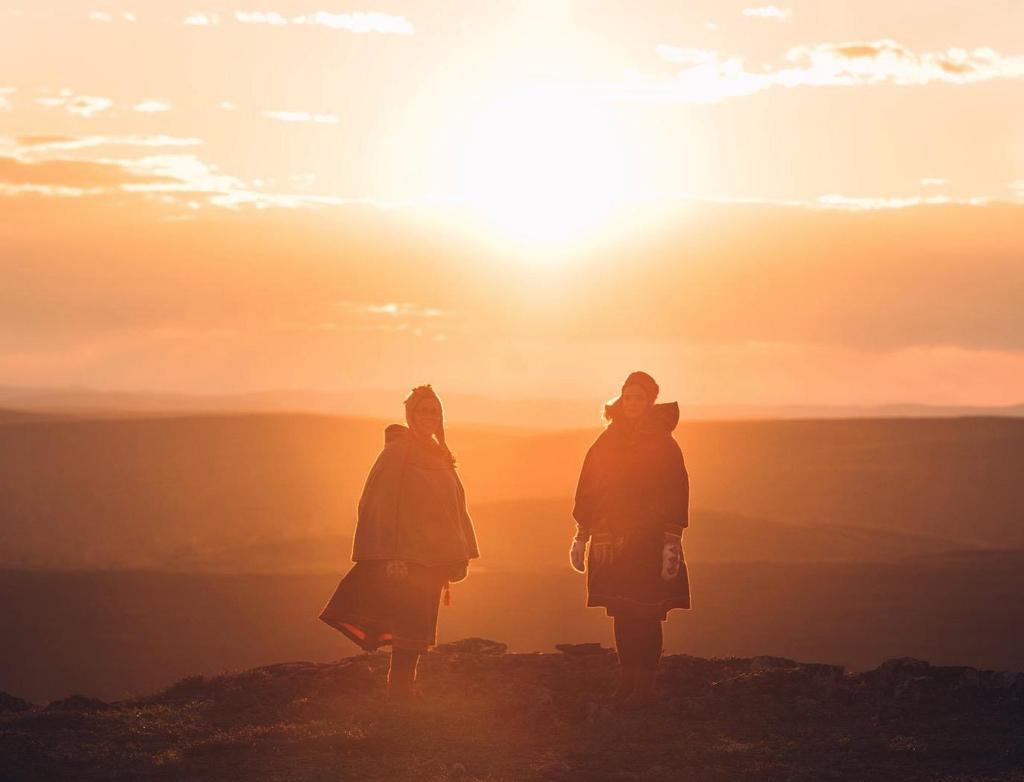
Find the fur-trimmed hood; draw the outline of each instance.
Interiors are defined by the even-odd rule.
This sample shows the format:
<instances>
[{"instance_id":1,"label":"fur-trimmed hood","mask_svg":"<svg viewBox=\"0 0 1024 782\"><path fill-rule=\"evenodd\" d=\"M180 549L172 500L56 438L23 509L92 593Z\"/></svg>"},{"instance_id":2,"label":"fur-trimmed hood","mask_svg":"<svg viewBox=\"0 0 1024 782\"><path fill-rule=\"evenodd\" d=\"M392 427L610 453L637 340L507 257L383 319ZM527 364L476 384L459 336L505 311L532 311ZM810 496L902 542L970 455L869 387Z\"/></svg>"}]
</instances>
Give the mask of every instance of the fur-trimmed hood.
<instances>
[{"instance_id":1,"label":"fur-trimmed hood","mask_svg":"<svg viewBox=\"0 0 1024 782\"><path fill-rule=\"evenodd\" d=\"M642 431L664 431L669 433L673 432L679 423L680 415L678 402L658 403L653 405L641 418L634 422L628 420L622 410L621 396L605 406L605 416L612 426L620 427Z\"/></svg>"}]
</instances>

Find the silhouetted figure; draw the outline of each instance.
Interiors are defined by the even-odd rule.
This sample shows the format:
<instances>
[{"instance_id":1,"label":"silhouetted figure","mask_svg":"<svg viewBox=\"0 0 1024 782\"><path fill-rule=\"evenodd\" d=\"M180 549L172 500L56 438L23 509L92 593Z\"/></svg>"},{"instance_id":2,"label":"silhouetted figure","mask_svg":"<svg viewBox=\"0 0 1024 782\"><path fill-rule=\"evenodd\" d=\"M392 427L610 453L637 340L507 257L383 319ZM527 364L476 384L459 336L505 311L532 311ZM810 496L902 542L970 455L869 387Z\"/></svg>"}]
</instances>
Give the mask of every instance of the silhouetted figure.
<instances>
[{"instance_id":1,"label":"silhouetted figure","mask_svg":"<svg viewBox=\"0 0 1024 782\"><path fill-rule=\"evenodd\" d=\"M653 378L644 372L632 372L624 383L620 396L605 406L605 418L610 422L586 454L578 485L573 513L578 529L569 555L573 568L584 573L584 554L587 540L588 606L603 606L613 619L621 678L615 697L621 704L639 706L650 701L662 650L662 622L671 608L690 608L689 584L681 543L682 530L688 525L689 482L682 453L672 434L679 420L678 403L655 404L659 389Z\"/></svg>"},{"instance_id":2,"label":"silhouetted figure","mask_svg":"<svg viewBox=\"0 0 1024 782\"><path fill-rule=\"evenodd\" d=\"M442 403L429 385L416 387L405 400L406 427L395 423L385 429L385 446L370 471L359 504L352 558L355 562L320 615L320 619L345 634L364 650L371 651L386 645L393 646L388 681L389 696L399 699L411 696L419 654L435 643L438 609L441 594L449 582L460 581L467 576L468 560L479 556L473 525L467 510L464 490L455 468L455 463L445 441Z\"/></svg>"}]
</instances>

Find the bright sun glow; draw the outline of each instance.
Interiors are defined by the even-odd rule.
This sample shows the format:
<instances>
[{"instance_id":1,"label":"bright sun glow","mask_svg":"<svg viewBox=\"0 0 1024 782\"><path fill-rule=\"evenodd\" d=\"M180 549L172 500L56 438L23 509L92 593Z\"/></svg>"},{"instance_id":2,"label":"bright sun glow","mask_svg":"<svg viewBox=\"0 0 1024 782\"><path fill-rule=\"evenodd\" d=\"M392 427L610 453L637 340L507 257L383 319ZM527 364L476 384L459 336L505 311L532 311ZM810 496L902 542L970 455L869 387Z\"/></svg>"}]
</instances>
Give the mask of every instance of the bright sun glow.
<instances>
[{"instance_id":1,"label":"bright sun glow","mask_svg":"<svg viewBox=\"0 0 1024 782\"><path fill-rule=\"evenodd\" d=\"M515 94L494 102L473 121L458 167L460 194L490 229L538 258L568 252L581 245L610 218L621 197L624 169L618 135L612 116L602 101L568 94L563 90L533 90Z\"/></svg>"}]
</instances>

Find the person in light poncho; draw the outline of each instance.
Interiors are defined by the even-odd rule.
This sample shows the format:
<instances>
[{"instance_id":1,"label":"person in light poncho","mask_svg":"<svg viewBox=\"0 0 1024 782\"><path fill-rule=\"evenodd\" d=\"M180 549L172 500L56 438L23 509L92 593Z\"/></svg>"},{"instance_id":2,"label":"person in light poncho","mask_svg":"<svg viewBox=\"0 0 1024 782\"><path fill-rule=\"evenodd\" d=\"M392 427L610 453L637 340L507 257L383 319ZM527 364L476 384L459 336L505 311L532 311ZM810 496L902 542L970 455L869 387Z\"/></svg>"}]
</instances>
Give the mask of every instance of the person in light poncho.
<instances>
[{"instance_id":1,"label":"person in light poncho","mask_svg":"<svg viewBox=\"0 0 1024 782\"><path fill-rule=\"evenodd\" d=\"M466 577L469 560L479 556L473 524L467 509L465 492L445 440L442 404L430 385L415 387L405 401L406 427L395 423L385 429L385 445L369 472L359 503L352 557L355 564L343 578L319 617L368 652L390 644L392 651L388 682L390 696L397 699L411 696L419 655L435 643L438 609L442 590Z\"/></svg>"}]
</instances>

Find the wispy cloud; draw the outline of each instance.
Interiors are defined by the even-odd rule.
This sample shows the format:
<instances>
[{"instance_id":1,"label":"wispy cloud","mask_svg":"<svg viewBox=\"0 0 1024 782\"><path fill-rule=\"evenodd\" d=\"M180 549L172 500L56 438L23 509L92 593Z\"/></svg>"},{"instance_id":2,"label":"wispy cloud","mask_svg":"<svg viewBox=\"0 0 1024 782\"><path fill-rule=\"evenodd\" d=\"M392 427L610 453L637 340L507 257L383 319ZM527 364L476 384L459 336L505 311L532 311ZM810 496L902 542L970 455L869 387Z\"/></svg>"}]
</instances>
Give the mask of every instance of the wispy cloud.
<instances>
[{"instance_id":1,"label":"wispy cloud","mask_svg":"<svg viewBox=\"0 0 1024 782\"><path fill-rule=\"evenodd\" d=\"M993 200L986 197L962 198L952 198L947 196L939 195L924 197L852 197L839 194L829 194L818 197L817 205L826 208L854 210L858 211L888 209L900 209L924 205L944 205L953 204L975 206L983 206Z\"/></svg>"},{"instance_id":2,"label":"wispy cloud","mask_svg":"<svg viewBox=\"0 0 1024 782\"><path fill-rule=\"evenodd\" d=\"M404 17L375 12L358 12L347 14L337 14L320 11L308 16L296 18L296 23L317 24L336 29L343 29L356 33L375 33L412 35L415 31L413 25Z\"/></svg>"},{"instance_id":3,"label":"wispy cloud","mask_svg":"<svg viewBox=\"0 0 1024 782\"><path fill-rule=\"evenodd\" d=\"M148 191L159 190L164 191L183 190L216 193L228 192L244 187L243 183L236 178L219 173L216 167L191 154L179 154L165 153L130 159L105 159L101 162L121 166L127 170L150 176L163 178L163 182L147 183L127 183L124 189L135 191Z\"/></svg>"},{"instance_id":4,"label":"wispy cloud","mask_svg":"<svg viewBox=\"0 0 1024 782\"><path fill-rule=\"evenodd\" d=\"M123 12L119 14L112 14L104 11L96 10L89 11L88 17L91 21L110 24L117 21L136 22L138 17L132 12Z\"/></svg>"},{"instance_id":5,"label":"wispy cloud","mask_svg":"<svg viewBox=\"0 0 1024 782\"><path fill-rule=\"evenodd\" d=\"M184 24L195 26L210 26L219 24L220 20L220 16L216 13L210 14L200 12L196 12L190 14L184 18Z\"/></svg>"},{"instance_id":6,"label":"wispy cloud","mask_svg":"<svg viewBox=\"0 0 1024 782\"><path fill-rule=\"evenodd\" d=\"M146 172L134 171L118 163L57 159L35 162L29 162L13 157L0 157L0 181L8 185L28 185L88 190L88 189L116 187L129 184L167 184L175 182L174 178L158 172Z\"/></svg>"},{"instance_id":7,"label":"wispy cloud","mask_svg":"<svg viewBox=\"0 0 1024 782\"><path fill-rule=\"evenodd\" d=\"M70 90L65 90L54 96L42 96L35 99L36 104L48 108L63 108L71 114L88 118L109 109L114 105L112 100L105 97L81 95L76 95Z\"/></svg>"},{"instance_id":8,"label":"wispy cloud","mask_svg":"<svg viewBox=\"0 0 1024 782\"><path fill-rule=\"evenodd\" d=\"M778 72L781 80L814 85L825 84L859 84L885 82L906 85L920 85L936 82L964 84L1003 78L1024 78L1024 55L1004 57L989 47L980 47L970 50L955 47L939 52L916 53L892 40L864 43L827 44L797 47L787 53L786 59L794 64L793 68Z\"/></svg>"},{"instance_id":9,"label":"wispy cloud","mask_svg":"<svg viewBox=\"0 0 1024 782\"><path fill-rule=\"evenodd\" d=\"M13 87L5 87L0 87L0 110L7 110L11 108L9 100L6 96L15 92L17 90Z\"/></svg>"},{"instance_id":10,"label":"wispy cloud","mask_svg":"<svg viewBox=\"0 0 1024 782\"><path fill-rule=\"evenodd\" d=\"M113 100L107 97L87 95L77 95L72 89L64 88L54 94L45 93L35 98L34 103L45 108L61 108L74 115L88 118L111 109L126 110L142 113L159 113L171 110L171 105L165 101L148 98L138 101L133 104L115 104Z\"/></svg>"},{"instance_id":11,"label":"wispy cloud","mask_svg":"<svg viewBox=\"0 0 1024 782\"><path fill-rule=\"evenodd\" d=\"M14 138L14 143L23 151L34 153L41 153L57 151L74 150L107 146L150 147L182 147L197 146L204 143L201 139L177 137L165 135L138 135L110 136L100 135L80 137L36 135L27 135Z\"/></svg>"},{"instance_id":12,"label":"wispy cloud","mask_svg":"<svg viewBox=\"0 0 1024 782\"><path fill-rule=\"evenodd\" d=\"M259 24L276 26L297 25L317 25L361 34L372 33L408 35L414 34L415 28L405 17L378 12L333 13L321 11L310 14L288 17L274 11L237 11L232 15L236 21L246 24Z\"/></svg>"},{"instance_id":13,"label":"wispy cloud","mask_svg":"<svg viewBox=\"0 0 1024 782\"><path fill-rule=\"evenodd\" d=\"M347 301L335 302L334 307L346 315L351 327L361 331L374 331L405 332L415 337L428 335L439 342L447 337L438 331L442 328L452 328L454 313L434 307L430 307L404 302L371 303Z\"/></svg>"},{"instance_id":14,"label":"wispy cloud","mask_svg":"<svg viewBox=\"0 0 1024 782\"><path fill-rule=\"evenodd\" d=\"M90 117L96 114L107 110L113 105L113 101L108 98L92 96L78 96L67 102L65 106L70 113L86 117Z\"/></svg>"},{"instance_id":15,"label":"wispy cloud","mask_svg":"<svg viewBox=\"0 0 1024 782\"><path fill-rule=\"evenodd\" d=\"M871 85L875 84L922 85L933 83L969 84L997 79L1024 79L1024 55L1005 57L987 46L973 49L952 48L938 52L916 53L892 40L794 47L786 53L783 67L767 65L758 70L749 70L741 58L724 55L717 51L683 48L662 44L654 49L661 59L682 67L670 80L633 72L613 92L625 98L708 103L752 94L775 87L810 87Z\"/></svg>"},{"instance_id":16,"label":"wispy cloud","mask_svg":"<svg viewBox=\"0 0 1024 782\"><path fill-rule=\"evenodd\" d=\"M63 186L28 184L12 184L0 180L0 196L9 197L16 197L30 195L54 198L80 197L105 192L105 188L79 188Z\"/></svg>"},{"instance_id":17,"label":"wispy cloud","mask_svg":"<svg viewBox=\"0 0 1024 782\"><path fill-rule=\"evenodd\" d=\"M279 121L301 123L330 124L335 124L339 121L335 115L329 114L313 113L298 111L264 111L263 115L269 118Z\"/></svg>"},{"instance_id":18,"label":"wispy cloud","mask_svg":"<svg viewBox=\"0 0 1024 782\"><path fill-rule=\"evenodd\" d=\"M147 99L135 104L132 108L135 112L146 113L160 113L169 111L172 108L170 104L162 101L151 99Z\"/></svg>"},{"instance_id":19,"label":"wispy cloud","mask_svg":"<svg viewBox=\"0 0 1024 782\"><path fill-rule=\"evenodd\" d=\"M274 181L246 181L220 171L218 166L195 155L175 152L174 148L194 147L205 143L202 139L159 135L88 135L26 134L14 137L0 136L0 197L9 198L133 197L179 210L166 213L167 220L191 220L199 209L214 208L236 211L274 209L312 209L357 205L386 210L411 206L404 202L390 202L369 198L345 198L312 193L267 191ZM108 154L88 158L60 156L105 147ZM156 153L139 157L112 154L134 148L150 148ZM289 186L307 188L314 177L291 177ZM412 318L418 314L399 305L400 311Z\"/></svg>"},{"instance_id":20,"label":"wispy cloud","mask_svg":"<svg viewBox=\"0 0 1024 782\"><path fill-rule=\"evenodd\" d=\"M744 8L742 12L744 17L749 17L769 19L782 20L789 19L792 15L792 9L781 9L773 5L768 6Z\"/></svg>"},{"instance_id":21,"label":"wispy cloud","mask_svg":"<svg viewBox=\"0 0 1024 782\"><path fill-rule=\"evenodd\" d=\"M931 177L927 177L920 180L920 184L926 187L932 187L944 185L947 181L943 178Z\"/></svg>"},{"instance_id":22,"label":"wispy cloud","mask_svg":"<svg viewBox=\"0 0 1024 782\"><path fill-rule=\"evenodd\" d=\"M392 302L378 305L371 304L364 307L363 311L373 314L392 316L429 318L434 318L441 317L445 315L444 311L438 308L424 307L408 303L401 303Z\"/></svg>"},{"instance_id":23,"label":"wispy cloud","mask_svg":"<svg viewBox=\"0 0 1024 782\"><path fill-rule=\"evenodd\" d=\"M166 136L96 136L80 138L36 135L14 138L0 137L0 148L8 153L0 155L0 196L78 197L129 193L168 204L177 204L191 211L210 206L235 210L277 208L291 209L333 207L358 204L386 210L409 205L379 201L369 198L344 198L304 193L265 192L258 181L248 183L219 171L217 167L192 154L162 153L136 158L97 157L91 160L39 157L49 152L104 146L188 146L204 143L198 139L182 139ZM433 315L428 311L417 313L398 305L402 313L412 317Z\"/></svg>"},{"instance_id":24,"label":"wispy cloud","mask_svg":"<svg viewBox=\"0 0 1024 782\"><path fill-rule=\"evenodd\" d=\"M280 26L288 25L289 20L278 12L242 11L235 11L234 18L239 22L247 24L266 24Z\"/></svg>"}]
</instances>

